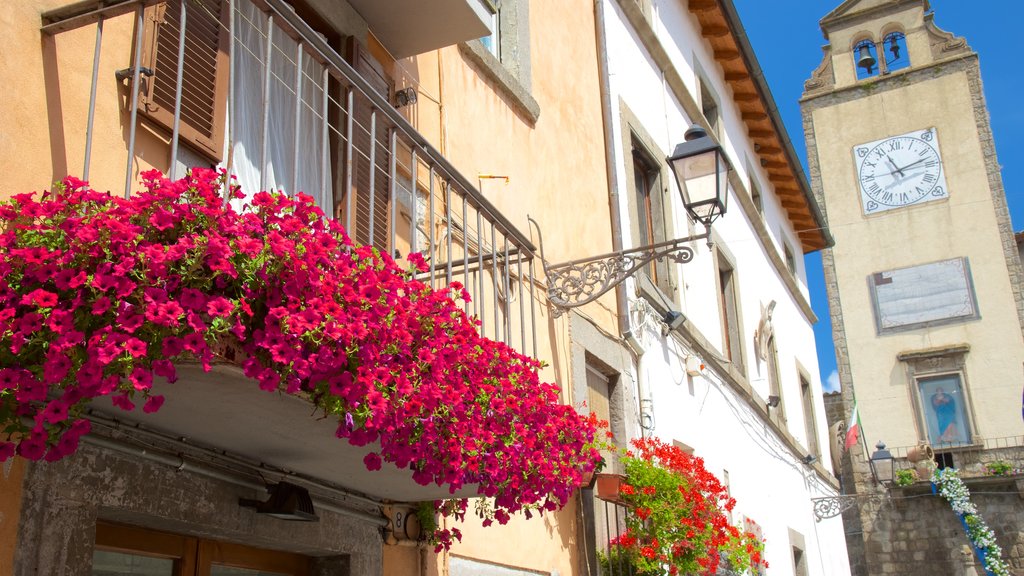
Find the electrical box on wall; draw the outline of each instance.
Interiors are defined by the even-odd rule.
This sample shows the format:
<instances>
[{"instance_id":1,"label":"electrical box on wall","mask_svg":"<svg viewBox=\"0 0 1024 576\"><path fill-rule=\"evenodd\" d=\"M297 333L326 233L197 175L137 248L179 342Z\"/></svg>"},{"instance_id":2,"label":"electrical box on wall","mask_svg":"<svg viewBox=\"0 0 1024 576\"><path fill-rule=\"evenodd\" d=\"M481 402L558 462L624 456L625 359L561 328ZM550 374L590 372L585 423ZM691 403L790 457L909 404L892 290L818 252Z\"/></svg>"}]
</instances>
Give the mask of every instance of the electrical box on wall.
<instances>
[{"instance_id":1,"label":"electrical box on wall","mask_svg":"<svg viewBox=\"0 0 1024 576\"><path fill-rule=\"evenodd\" d=\"M687 375L692 377L702 375L705 367L701 359L694 355L688 355L685 362Z\"/></svg>"}]
</instances>

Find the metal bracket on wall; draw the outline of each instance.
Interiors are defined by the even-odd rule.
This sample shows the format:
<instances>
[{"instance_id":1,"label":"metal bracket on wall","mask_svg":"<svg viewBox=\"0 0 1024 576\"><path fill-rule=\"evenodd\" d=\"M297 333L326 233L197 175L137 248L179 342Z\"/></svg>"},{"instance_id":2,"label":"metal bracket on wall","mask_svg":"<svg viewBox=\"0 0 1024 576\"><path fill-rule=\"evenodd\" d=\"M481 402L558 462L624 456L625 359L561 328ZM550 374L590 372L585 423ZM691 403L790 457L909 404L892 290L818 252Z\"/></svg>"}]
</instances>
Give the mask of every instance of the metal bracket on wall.
<instances>
[{"instance_id":1,"label":"metal bracket on wall","mask_svg":"<svg viewBox=\"0 0 1024 576\"><path fill-rule=\"evenodd\" d=\"M849 494L814 498L810 499L813 505L816 522L841 515L845 511L862 502L877 501L885 499L887 495L883 495L869 494L865 495L859 494Z\"/></svg>"},{"instance_id":2,"label":"metal bracket on wall","mask_svg":"<svg viewBox=\"0 0 1024 576\"><path fill-rule=\"evenodd\" d=\"M710 232L703 234L681 238L655 244L552 265L543 259L543 241L540 237L541 252L546 278L548 298L554 308L553 317L558 317L567 310L592 302L653 261L667 259L679 264L684 264L693 260L696 251L688 245L694 241L710 239ZM530 222L534 224L540 236L539 226L531 217Z\"/></svg>"}]
</instances>

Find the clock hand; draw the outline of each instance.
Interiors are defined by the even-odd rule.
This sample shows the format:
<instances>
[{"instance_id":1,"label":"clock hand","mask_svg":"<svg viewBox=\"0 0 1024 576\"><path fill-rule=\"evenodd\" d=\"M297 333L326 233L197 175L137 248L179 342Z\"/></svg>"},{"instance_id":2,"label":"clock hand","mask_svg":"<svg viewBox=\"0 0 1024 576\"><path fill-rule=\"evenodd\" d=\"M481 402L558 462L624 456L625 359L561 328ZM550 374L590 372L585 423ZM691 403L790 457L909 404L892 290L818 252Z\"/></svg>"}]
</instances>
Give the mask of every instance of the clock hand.
<instances>
[{"instance_id":1,"label":"clock hand","mask_svg":"<svg viewBox=\"0 0 1024 576\"><path fill-rule=\"evenodd\" d=\"M899 173L901 177L906 177L903 173L901 168L897 166L893 160L887 154L886 158L890 165L893 167L894 171Z\"/></svg>"},{"instance_id":2,"label":"clock hand","mask_svg":"<svg viewBox=\"0 0 1024 576\"><path fill-rule=\"evenodd\" d=\"M906 170L908 168L916 165L927 160L927 158L922 158L918 160L909 164L898 169L901 173L902 175L902 170Z\"/></svg>"},{"instance_id":3,"label":"clock hand","mask_svg":"<svg viewBox=\"0 0 1024 576\"><path fill-rule=\"evenodd\" d=\"M916 172L907 176L903 179L896 178L893 183L883 188L883 191L887 191L892 188L903 183L906 180L912 179L927 173L927 171L919 171L921 172Z\"/></svg>"}]
</instances>

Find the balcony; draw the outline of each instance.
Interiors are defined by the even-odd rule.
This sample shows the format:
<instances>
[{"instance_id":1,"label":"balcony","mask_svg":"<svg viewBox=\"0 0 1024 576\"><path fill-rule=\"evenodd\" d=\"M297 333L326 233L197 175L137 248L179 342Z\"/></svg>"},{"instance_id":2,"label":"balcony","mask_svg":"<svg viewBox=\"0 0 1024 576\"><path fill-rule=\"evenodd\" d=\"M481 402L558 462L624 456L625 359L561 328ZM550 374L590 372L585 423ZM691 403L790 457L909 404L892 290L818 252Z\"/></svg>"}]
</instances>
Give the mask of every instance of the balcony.
<instances>
[{"instance_id":1,"label":"balcony","mask_svg":"<svg viewBox=\"0 0 1024 576\"><path fill-rule=\"evenodd\" d=\"M353 6L367 22L370 28L396 58L412 56L468 40L489 36L493 32L490 28L492 18L490 9L480 0L436 0L429 2L418 0L403 0L384 2L377 0L350 0Z\"/></svg>"},{"instance_id":2,"label":"balcony","mask_svg":"<svg viewBox=\"0 0 1024 576\"><path fill-rule=\"evenodd\" d=\"M474 297L463 305L466 313L479 319L480 333L531 356L537 356L535 246L402 116L391 102L391 87L358 46L350 44L343 54L282 0L123 0L94 10L95 3L79 4L43 15L44 42L53 46L59 66L46 72L59 75L64 109L87 111L84 119L63 118L70 128L84 125L80 142L68 143L84 152L80 173L74 161L70 169L100 189L108 187L131 195L141 172L154 168L179 176L190 166L218 166L235 178L249 198L256 190L273 189L313 196L326 213L336 215L354 239L400 259L418 252L430 266L419 278L438 289L458 280ZM361 460L369 449L355 449L335 437L336 422L317 420L309 403L300 398L263 393L233 365L225 363L204 374L197 366L179 365L181 383L157 388L168 400L157 414L125 413L106 403L92 406L100 416L314 478L323 479L377 498L401 501L425 500L449 496L447 488L417 486L409 471L387 466L379 472L367 472Z\"/></svg>"}]
</instances>

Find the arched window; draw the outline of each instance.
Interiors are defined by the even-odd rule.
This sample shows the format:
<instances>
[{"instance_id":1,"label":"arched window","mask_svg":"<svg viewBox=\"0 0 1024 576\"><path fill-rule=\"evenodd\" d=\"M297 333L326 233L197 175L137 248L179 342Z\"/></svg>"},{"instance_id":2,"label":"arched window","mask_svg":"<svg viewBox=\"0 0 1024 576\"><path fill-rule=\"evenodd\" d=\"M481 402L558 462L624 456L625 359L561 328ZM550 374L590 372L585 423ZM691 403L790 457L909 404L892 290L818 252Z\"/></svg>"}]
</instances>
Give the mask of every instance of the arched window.
<instances>
[{"instance_id":1,"label":"arched window","mask_svg":"<svg viewBox=\"0 0 1024 576\"><path fill-rule=\"evenodd\" d=\"M857 79L861 80L878 75L880 69L879 64L877 50L874 42L870 39L863 39L854 46L854 54Z\"/></svg>"},{"instance_id":2,"label":"arched window","mask_svg":"<svg viewBox=\"0 0 1024 576\"><path fill-rule=\"evenodd\" d=\"M886 35L883 40L883 53L885 57L885 67L888 72L899 70L910 66L909 50L907 50L906 37L902 32L894 31Z\"/></svg>"}]
</instances>

